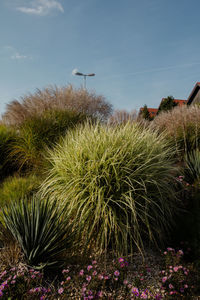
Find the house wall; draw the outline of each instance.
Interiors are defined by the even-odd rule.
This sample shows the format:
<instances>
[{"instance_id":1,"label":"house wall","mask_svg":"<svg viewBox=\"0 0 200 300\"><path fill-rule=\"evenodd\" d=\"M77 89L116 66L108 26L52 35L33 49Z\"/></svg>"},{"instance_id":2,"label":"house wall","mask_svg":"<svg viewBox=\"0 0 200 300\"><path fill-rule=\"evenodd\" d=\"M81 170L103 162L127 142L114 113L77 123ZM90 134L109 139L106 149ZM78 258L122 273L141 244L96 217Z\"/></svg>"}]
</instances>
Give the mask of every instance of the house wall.
<instances>
[{"instance_id":1,"label":"house wall","mask_svg":"<svg viewBox=\"0 0 200 300\"><path fill-rule=\"evenodd\" d=\"M191 104L200 103L200 90L198 90L197 94L194 98Z\"/></svg>"}]
</instances>

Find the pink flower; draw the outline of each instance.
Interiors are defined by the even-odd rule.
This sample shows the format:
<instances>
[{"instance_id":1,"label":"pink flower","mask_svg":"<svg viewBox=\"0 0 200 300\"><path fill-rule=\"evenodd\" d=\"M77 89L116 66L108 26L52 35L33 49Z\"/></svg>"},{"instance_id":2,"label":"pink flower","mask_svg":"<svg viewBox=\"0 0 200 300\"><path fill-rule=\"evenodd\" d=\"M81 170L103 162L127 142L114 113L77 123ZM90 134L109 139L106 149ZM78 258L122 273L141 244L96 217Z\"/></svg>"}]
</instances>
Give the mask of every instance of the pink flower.
<instances>
[{"instance_id":1,"label":"pink flower","mask_svg":"<svg viewBox=\"0 0 200 300\"><path fill-rule=\"evenodd\" d=\"M84 270L82 269L79 273L80 276L83 276L84 274Z\"/></svg>"},{"instance_id":2,"label":"pink flower","mask_svg":"<svg viewBox=\"0 0 200 300\"><path fill-rule=\"evenodd\" d=\"M120 274L120 273L117 269L114 273L115 276L119 276Z\"/></svg>"},{"instance_id":3,"label":"pink flower","mask_svg":"<svg viewBox=\"0 0 200 300\"><path fill-rule=\"evenodd\" d=\"M98 261L94 260L92 262L93 266L95 264L97 264L97 262Z\"/></svg>"},{"instance_id":4,"label":"pink flower","mask_svg":"<svg viewBox=\"0 0 200 300\"><path fill-rule=\"evenodd\" d=\"M104 279L107 280L109 279L109 276L106 275L105 277L104 275Z\"/></svg>"},{"instance_id":5,"label":"pink flower","mask_svg":"<svg viewBox=\"0 0 200 300\"><path fill-rule=\"evenodd\" d=\"M176 293L174 291L169 291L171 292L168 294L172 295Z\"/></svg>"},{"instance_id":6,"label":"pink flower","mask_svg":"<svg viewBox=\"0 0 200 300\"><path fill-rule=\"evenodd\" d=\"M188 286L186 283L184 286L185 289L189 287Z\"/></svg>"},{"instance_id":7,"label":"pink flower","mask_svg":"<svg viewBox=\"0 0 200 300\"><path fill-rule=\"evenodd\" d=\"M15 282L17 281L13 280L12 279L11 284L15 284Z\"/></svg>"},{"instance_id":8,"label":"pink flower","mask_svg":"<svg viewBox=\"0 0 200 300\"><path fill-rule=\"evenodd\" d=\"M97 271L95 271L97 270L93 271L92 275L94 276L97 275Z\"/></svg>"},{"instance_id":9,"label":"pink flower","mask_svg":"<svg viewBox=\"0 0 200 300\"><path fill-rule=\"evenodd\" d=\"M179 267L177 266L172 269L176 272L179 270Z\"/></svg>"},{"instance_id":10,"label":"pink flower","mask_svg":"<svg viewBox=\"0 0 200 300\"><path fill-rule=\"evenodd\" d=\"M123 282L124 285L127 285L128 283L127 279L126 281L125 279Z\"/></svg>"},{"instance_id":11,"label":"pink flower","mask_svg":"<svg viewBox=\"0 0 200 300\"><path fill-rule=\"evenodd\" d=\"M167 255L167 252L165 250L164 255Z\"/></svg>"},{"instance_id":12,"label":"pink flower","mask_svg":"<svg viewBox=\"0 0 200 300\"><path fill-rule=\"evenodd\" d=\"M145 292L142 292L141 296L140 294L140 298L144 299L148 299L146 298L148 297Z\"/></svg>"},{"instance_id":13,"label":"pink flower","mask_svg":"<svg viewBox=\"0 0 200 300\"><path fill-rule=\"evenodd\" d=\"M69 275L66 279L66 281L70 281L71 279L71 277Z\"/></svg>"},{"instance_id":14,"label":"pink flower","mask_svg":"<svg viewBox=\"0 0 200 300\"><path fill-rule=\"evenodd\" d=\"M176 253L179 255L183 255L184 254L182 250L180 250Z\"/></svg>"},{"instance_id":15,"label":"pink flower","mask_svg":"<svg viewBox=\"0 0 200 300\"><path fill-rule=\"evenodd\" d=\"M88 276L87 274L86 279L89 283L91 280L91 276Z\"/></svg>"},{"instance_id":16,"label":"pink flower","mask_svg":"<svg viewBox=\"0 0 200 300\"><path fill-rule=\"evenodd\" d=\"M118 277L115 277L114 280L117 281L118 281Z\"/></svg>"},{"instance_id":17,"label":"pink flower","mask_svg":"<svg viewBox=\"0 0 200 300\"><path fill-rule=\"evenodd\" d=\"M98 277L101 281L104 277L103 275L99 274Z\"/></svg>"},{"instance_id":18,"label":"pink flower","mask_svg":"<svg viewBox=\"0 0 200 300\"><path fill-rule=\"evenodd\" d=\"M58 293L61 294L65 291L64 290L62 287L59 289L58 288Z\"/></svg>"},{"instance_id":19,"label":"pink flower","mask_svg":"<svg viewBox=\"0 0 200 300\"><path fill-rule=\"evenodd\" d=\"M171 284L169 284L169 289L173 289L175 287Z\"/></svg>"},{"instance_id":20,"label":"pink flower","mask_svg":"<svg viewBox=\"0 0 200 300\"><path fill-rule=\"evenodd\" d=\"M64 273L68 273L69 271L69 269L65 269L61 272L64 274Z\"/></svg>"},{"instance_id":21,"label":"pink flower","mask_svg":"<svg viewBox=\"0 0 200 300\"><path fill-rule=\"evenodd\" d=\"M120 265L121 268L125 267L125 265L126 264L122 263Z\"/></svg>"},{"instance_id":22,"label":"pink flower","mask_svg":"<svg viewBox=\"0 0 200 300\"><path fill-rule=\"evenodd\" d=\"M118 262L119 261L121 263L125 262L124 261L124 259L123 258L119 258Z\"/></svg>"},{"instance_id":23,"label":"pink flower","mask_svg":"<svg viewBox=\"0 0 200 300\"><path fill-rule=\"evenodd\" d=\"M102 298L103 296L103 292L101 291L98 292L98 297Z\"/></svg>"},{"instance_id":24,"label":"pink flower","mask_svg":"<svg viewBox=\"0 0 200 300\"><path fill-rule=\"evenodd\" d=\"M168 246L167 251L174 251L174 249L169 247Z\"/></svg>"},{"instance_id":25,"label":"pink flower","mask_svg":"<svg viewBox=\"0 0 200 300\"><path fill-rule=\"evenodd\" d=\"M131 291L132 291L132 292L135 296L139 296L139 290L135 287L133 287Z\"/></svg>"},{"instance_id":26,"label":"pink flower","mask_svg":"<svg viewBox=\"0 0 200 300\"><path fill-rule=\"evenodd\" d=\"M88 265L87 270L90 271L90 269L94 268L93 267L92 265Z\"/></svg>"},{"instance_id":27,"label":"pink flower","mask_svg":"<svg viewBox=\"0 0 200 300\"><path fill-rule=\"evenodd\" d=\"M162 278L162 282L165 283L168 278L166 276Z\"/></svg>"}]
</instances>

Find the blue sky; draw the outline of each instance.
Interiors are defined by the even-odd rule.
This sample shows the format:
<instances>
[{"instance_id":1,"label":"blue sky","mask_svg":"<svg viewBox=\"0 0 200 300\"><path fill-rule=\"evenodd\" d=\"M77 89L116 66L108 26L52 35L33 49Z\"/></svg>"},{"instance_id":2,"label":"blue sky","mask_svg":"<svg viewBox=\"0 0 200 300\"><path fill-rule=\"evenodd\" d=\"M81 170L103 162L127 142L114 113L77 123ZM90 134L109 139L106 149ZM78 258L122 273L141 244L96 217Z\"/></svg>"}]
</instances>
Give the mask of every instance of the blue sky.
<instances>
[{"instance_id":1,"label":"blue sky","mask_svg":"<svg viewBox=\"0 0 200 300\"><path fill-rule=\"evenodd\" d=\"M39 88L55 84L59 86L71 84L79 88L83 83L83 78L72 74L72 70L76 68L83 73L94 72L96 76L87 79L87 88L105 96L115 109L125 109L129 111L133 109L138 109L146 103L149 107L157 107L162 97L171 95L179 99L187 99L195 83L200 80L200 20L199 16L200 6L200 0L44 0L0 0L0 113L4 113L7 103Z\"/></svg>"}]
</instances>

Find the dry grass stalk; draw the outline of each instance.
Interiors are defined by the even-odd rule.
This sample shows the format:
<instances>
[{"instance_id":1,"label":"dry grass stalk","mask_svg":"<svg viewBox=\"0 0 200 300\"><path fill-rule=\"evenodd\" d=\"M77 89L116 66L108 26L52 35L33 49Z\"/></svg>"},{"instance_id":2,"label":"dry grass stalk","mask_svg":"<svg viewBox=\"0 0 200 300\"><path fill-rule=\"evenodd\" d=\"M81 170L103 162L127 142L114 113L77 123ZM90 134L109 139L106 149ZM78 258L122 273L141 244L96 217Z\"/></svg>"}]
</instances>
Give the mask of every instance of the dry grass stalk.
<instances>
[{"instance_id":1,"label":"dry grass stalk","mask_svg":"<svg viewBox=\"0 0 200 300\"><path fill-rule=\"evenodd\" d=\"M187 106L177 107L170 111L161 113L151 122L150 127L157 130L161 132L165 131L168 137L172 139L176 146L177 150L182 150L185 152L192 150L191 148L196 148L199 146L200 138L200 107L196 105L191 106Z\"/></svg>"},{"instance_id":2,"label":"dry grass stalk","mask_svg":"<svg viewBox=\"0 0 200 300\"><path fill-rule=\"evenodd\" d=\"M0 268L1 270L9 268L15 267L20 264L19 263L23 262L23 254L18 244L11 234L6 228L1 225L0 227L1 235L1 241L3 245L2 246L0 249Z\"/></svg>"},{"instance_id":3,"label":"dry grass stalk","mask_svg":"<svg viewBox=\"0 0 200 300\"><path fill-rule=\"evenodd\" d=\"M66 87L51 86L41 90L37 89L35 93L26 95L17 100L12 101L11 103L7 105L7 109L5 113L2 117L3 122L8 125L20 125L26 119L36 115L40 115L45 111L54 109L59 110L69 110L74 111L79 113L83 113L89 116L103 120L108 118L112 111L112 106L105 99L102 95L97 95L93 92L89 92L81 88L75 89L70 85Z\"/></svg>"},{"instance_id":4,"label":"dry grass stalk","mask_svg":"<svg viewBox=\"0 0 200 300\"><path fill-rule=\"evenodd\" d=\"M136 121L138 117L137 111L135 110L131 110L133 111L129 112L125 110L115 110L111 117L109 118L108 123L111 125L115 125L126 124L128 122Z\"/></svg>"}]
</instances>

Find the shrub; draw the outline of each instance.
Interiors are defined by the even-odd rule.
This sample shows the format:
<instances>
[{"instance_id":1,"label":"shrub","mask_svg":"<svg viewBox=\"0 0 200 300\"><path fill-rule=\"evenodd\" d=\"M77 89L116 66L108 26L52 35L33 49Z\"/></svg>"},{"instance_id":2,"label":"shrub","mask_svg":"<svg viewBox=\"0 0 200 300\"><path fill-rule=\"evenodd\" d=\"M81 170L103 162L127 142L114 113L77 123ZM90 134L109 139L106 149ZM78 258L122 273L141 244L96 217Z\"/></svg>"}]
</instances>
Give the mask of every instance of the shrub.
<instances>
[{"instance_id":1,"label":"shrub","mask_svg":"<svg viewBox=\"0 0 200 300\"><path fill-rule=\"evenodd\" d=\"M0 181L1 181L7 176L11 175L15 170L14 166L12 162L9 158L9 154L11 150L11 145L15 138L16 134L14 130L10 129L3 125L0 125Z\"/></svg>"},{"instance_id":2,"label":"shrub","mask_svg":"<svg viewBox=\"0 0 200 300\"><path fill-rule=\"evenodd\" d=\"M60 137L65 134L69 128L72 128L77 125L84 122L86 119L86 115L70 111L54 110L49 110L40 115L36 115L30 118L25 120L19 127L19 132L17 137L12 145L12 150L10 155L16 163L20 169L28 168L29 169L37 169L43 167L43 153L46 149L46 147L50 147L59 140Z\"/></svg>"},{"instance_id":3,"label":"shrub","mask_svg":"<svg viewBox=\"0 0 200 300\"><path fill-rule=\"evenodd\" d=\"M70 132L57 147L49 152L49 159L52 165L47 178L41 186L41 194L50 196L50 200L57 199L60 204L65 204L67 213L72 219L74 224L78 224L79 228L79 237L85 247L95 246L101 251L110 247L122 255L133 251L132 246L136 245L140 250L142 246L142 240L145 236L152 241L158 235L162 235L163 230L167 228L172 219L172 209L175 205L174 192L172 181L175 170L173 156L174 149L170 148L164 136L159 136L147 129L143 130L136 125L127 122L126 126L114 127L87 124L74 132Z\"/></svg>"},{"instance_id":4,"label":"shrub","mask_svg":"<svg viewBox=\"0 0 200 300\"><path fill-rule=\"evenodd\" d=\"M151 124L152 128L160 131L161 132L165 131L167 135L173 142L176 147L178 153L180 154L179 159L182 160L183 154L192 150L199 147L200 143L200 108L197 106L184 106L180 107L176 107L172 110L168 112L163 112L158 115Z\"/></svg>"},{"instance_id":5,"label":"shrub","mask_svg":"<svg viewBox=\"0 0 200 300\"><path fill-rule=\"evenodd\" d=\"M33 94L29 94L21 97L20 101L16 100L7 105L7 110L3 116L3 120L5 124L17 126L21 124L26 120L36 115L38 116L42 114L46 111L51 110L73 111L77 113L81 113L85 114L90 117L94 118L98 118L102 120L107 119L112 111L112 105L106 102L104 97L100 95L97 95L93 92L89 92L84 89L74 89L70 84L69 86L60 88L56 87L49 87L42 90L37 89L37 91Z\"/></svg>"},{"instance_id":6,"label":"shrub","mask_svg":"<svg viewBox=\"0 0 200 300\"><path fill-rule=\"evenodd\" d=\"M21 199L26 198L30 198L33 194L37 192L39 188L41 178L38 177L34 175L28 175L30 176L22 177L16 176L12 177L8 177L1 185L0 190L0 207L2 207L6 205L8 205L12 202L19 202Z\"/></svg>"},{"instance_id":7,"label":"shrub","mask_svg":"<svg viewBox=\"0 0 200 300\"><path fill-rule=\"evenodd\" d=\"M63 262L61 255L64 253L71 242L71 238L72 234L67 220L64 216L63 210L59 210L55 202L50 203L46 200L33 197L30 204L24 200L19 203L12 203L10 206L3 210L4 220L5 224L19 244L25 256L26 261L29 265L40 269L46 267L57 268L61 266Z\"/></svg>"}]
</instances>

